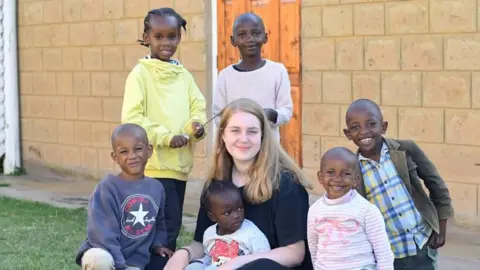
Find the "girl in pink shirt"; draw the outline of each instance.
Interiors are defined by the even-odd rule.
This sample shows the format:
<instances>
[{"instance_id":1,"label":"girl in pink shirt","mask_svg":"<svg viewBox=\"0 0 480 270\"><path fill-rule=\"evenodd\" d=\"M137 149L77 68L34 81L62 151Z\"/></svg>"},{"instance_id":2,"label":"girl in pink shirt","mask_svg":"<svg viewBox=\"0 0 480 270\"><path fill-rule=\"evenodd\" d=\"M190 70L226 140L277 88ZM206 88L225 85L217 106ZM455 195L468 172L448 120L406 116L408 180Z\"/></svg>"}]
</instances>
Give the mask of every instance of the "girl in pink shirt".
<instances>
[{"instance_id":1,"label":"girl in pink shirt","mask_svg":"<svg viewBox=\"0 0 480 270\"><path fill-rule=\"evenodd\" d=\"M315 270L394 270L393 264L394 258L385 228L384 220L378 208L366 200L355 191L355 185L362 180L357 157L349 149L337 147L327 151L322 157L318 179L326 191L325 195L313 204L309 209L308 218L307 238L313 264Z\"/></svg>"}]
</instances>

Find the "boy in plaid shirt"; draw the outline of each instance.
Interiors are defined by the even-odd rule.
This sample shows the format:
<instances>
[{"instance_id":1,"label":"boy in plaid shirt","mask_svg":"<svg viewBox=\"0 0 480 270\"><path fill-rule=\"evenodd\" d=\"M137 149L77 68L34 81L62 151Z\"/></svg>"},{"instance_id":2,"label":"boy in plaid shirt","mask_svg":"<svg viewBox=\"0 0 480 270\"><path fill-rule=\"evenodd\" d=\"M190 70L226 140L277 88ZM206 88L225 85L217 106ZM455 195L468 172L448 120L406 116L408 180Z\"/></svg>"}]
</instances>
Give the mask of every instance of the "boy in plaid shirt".
<instances>
[{"instance_id":1,"label":"boy in plaid shirt","mask_svg":"<svg viewBox=\"0 0 480 270\"><path fill-rule=\"evenodd\" d=\"M360 99L353 102L347 110L345 135L359 147L358 156L363 177L363 183L357 186L359 193L379 208L384 218L387 232L395 258L394 265L395 270L404 269L426 270L435 269L438 255L437 248L444 246L448 219L453 217L453 210L448 189L443 179L439 175L435 167L415 142L408 140L396 140L383 138L388 126L388 122L384 121L380 108L375 102L365 99ZM421 179L429 191L428 196L422 187Z\"/></svg>"}]
</instances>

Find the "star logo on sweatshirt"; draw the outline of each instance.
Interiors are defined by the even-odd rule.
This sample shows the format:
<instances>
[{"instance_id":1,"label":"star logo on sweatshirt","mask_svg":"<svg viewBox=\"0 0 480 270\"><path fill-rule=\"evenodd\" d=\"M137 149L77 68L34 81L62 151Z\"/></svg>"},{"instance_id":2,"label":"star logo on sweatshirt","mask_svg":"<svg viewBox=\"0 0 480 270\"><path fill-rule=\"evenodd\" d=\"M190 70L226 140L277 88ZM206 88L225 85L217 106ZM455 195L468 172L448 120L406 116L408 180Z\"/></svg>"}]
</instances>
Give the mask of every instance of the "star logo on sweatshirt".
<instances>
[{"instance_id":1,"label":"star logo on sweatshirt","mask_svg":"<svg viewBox=\"0 0 480 270\"><path fill-rule=\"evenodd\" d=\"M135 219L132 226L135 226L135 224L139 223L145 226L145 216L150 212L148 211L143 211L143 204L140 203L139 205L139 209L136 211L132 211L129 213L135 217Z\"/></svg>"}]
</instances>

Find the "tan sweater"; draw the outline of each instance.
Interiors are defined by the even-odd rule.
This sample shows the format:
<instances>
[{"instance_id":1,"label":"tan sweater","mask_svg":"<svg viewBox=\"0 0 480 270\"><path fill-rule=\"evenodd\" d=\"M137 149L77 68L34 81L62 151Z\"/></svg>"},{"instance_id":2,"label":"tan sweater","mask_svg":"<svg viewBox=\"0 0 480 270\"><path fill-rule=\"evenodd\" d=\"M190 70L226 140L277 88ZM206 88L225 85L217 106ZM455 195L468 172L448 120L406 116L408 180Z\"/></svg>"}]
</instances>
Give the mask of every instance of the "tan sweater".
<instances>
[{"instance_id":1,"label":"tan sweater","mask_svg":"<svg viewBox=\"0 0 480 270\"><path fill-rule=\"evenodd\" d=\"M278 126L286 123L292 118L292 104L290 84L288 73L284 65L270 60L266 60L266 64L261 68L253 71L238 71L231 65L220 72L217 81L212 110L212 115L216 115L229 103L240 98L248 98L253 100L260 104L263 108L268 108L275 109L278 114L277 122L272 126L274 135L278 140L280 139ZM220 118L220 116L215 121L218 126Z\"/></svg>"}]
</instances>

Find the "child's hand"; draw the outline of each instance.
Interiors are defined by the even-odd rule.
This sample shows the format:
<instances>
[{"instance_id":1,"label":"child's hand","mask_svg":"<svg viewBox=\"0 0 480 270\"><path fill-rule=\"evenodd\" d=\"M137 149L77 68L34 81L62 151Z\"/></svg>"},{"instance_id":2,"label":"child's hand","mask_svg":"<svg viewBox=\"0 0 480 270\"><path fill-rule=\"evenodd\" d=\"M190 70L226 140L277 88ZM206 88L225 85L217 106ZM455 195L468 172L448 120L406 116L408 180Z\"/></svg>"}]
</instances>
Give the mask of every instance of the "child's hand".
<instances>
[{"instance_id":1,"label":"child's hand","mask_svg":"<svg viewBox=\"0 0 480 270\"><path fill-rule=\"evenodd\" d=\"M277 121L278 114L276 110L269 108L264 108L264 111L266 115L268 120L273 123L275 124Z\"/></svg>"},{"instance_id":2,"label":"child's hand","mask_svg":"<svg viewBox=\"0 0 480 270\"><path fill-rule=\"evenodd\" d=\"M185 136L181 135L177 135L173 137L170 143L170 147L173 148L180 148L184 146L188 143L188 139Z\"/></svg>"},{"instance_id":3,"label":"child's hand","mask_svg":"<svg viewBox=\"0 0 480 270\"><path fill-rule=\"evenodd\" d=\"M445 244L446 236L446 234L447 220L440 220L439 224L440 230L440 234L435 233L437 232L432 232L432 233L427 244L428 244L429 247L433 249L437 249L441 247Z\"/></svg>"},{"instance_id":4,"label":"child's hand","mask_svg":"<svg viewBox=\"0 0 480 270\"><path fill-rule=\"evenodd\" d=\"M203 125L197 122L193 122L192 125L192 129L193 129L195 133L194 134L195 138L201 138L205 132L204 127Z\"/></svg>"},{"instance_id":5,"label":"child's hand","mask_svg":"<svg viewBox=\"0 0 480 270\"><path fill-rule=\"evenodd\" d=\"M157 246L153 248L153 250L154 254L162 257L166 257L170 258L173 254L173 253L169 248L161 246Z\"/></svg>"}]
</instances>

